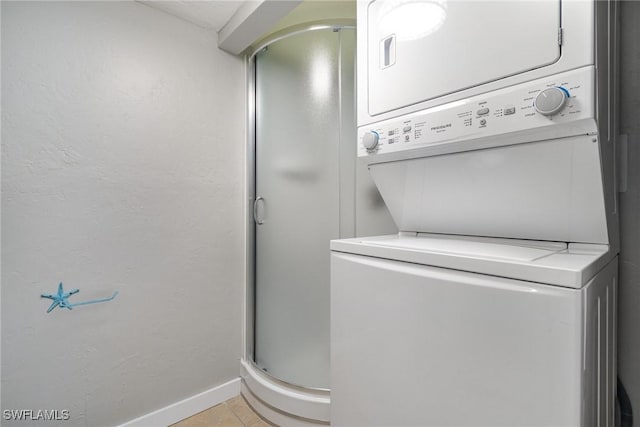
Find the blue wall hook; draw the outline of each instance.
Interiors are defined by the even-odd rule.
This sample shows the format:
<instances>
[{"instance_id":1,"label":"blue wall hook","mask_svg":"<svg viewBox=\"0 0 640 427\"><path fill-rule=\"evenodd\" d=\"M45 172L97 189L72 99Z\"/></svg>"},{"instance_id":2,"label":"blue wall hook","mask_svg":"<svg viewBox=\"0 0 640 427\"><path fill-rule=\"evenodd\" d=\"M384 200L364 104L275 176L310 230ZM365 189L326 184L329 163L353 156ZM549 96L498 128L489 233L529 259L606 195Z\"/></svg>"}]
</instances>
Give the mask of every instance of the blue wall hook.
<instances>
[{"instance_id":1,"label":"blue wall hook","mask_svg":"<svg viewBox=\"0 0 640 427\"><path fill-rule=\"evenodd\" d=\"M48 314L57 307L66 308L70 310L75 306L92 304L111 301L118 295L118 291L114 292L114 293L111 297L99 299L76 303L71 303L67 300L70 296L79 292L79 289L73 289L65 293L63 287L63 282L60 282L57 293L53 294L41 294L41 298L47 298L53 300L52 304L50 306L47 311Z\"/></svg>"}]
</instances>

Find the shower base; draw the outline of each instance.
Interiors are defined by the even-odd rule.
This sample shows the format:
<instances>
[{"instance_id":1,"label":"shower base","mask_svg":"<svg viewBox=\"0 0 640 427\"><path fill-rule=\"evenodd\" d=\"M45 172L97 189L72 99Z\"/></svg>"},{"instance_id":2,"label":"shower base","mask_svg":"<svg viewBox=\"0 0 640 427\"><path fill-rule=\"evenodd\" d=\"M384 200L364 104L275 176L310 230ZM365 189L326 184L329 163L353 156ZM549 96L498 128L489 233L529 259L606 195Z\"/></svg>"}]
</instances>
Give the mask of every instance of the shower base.
<instances>
[{"instance_id":1,"label":"shower base","mask_svg":"<svg viewBox=\"0 0 640 427\"><path fill-rule=\"evenodd\" d=\"M256 367L252 361L241 359L241 393L254 410L266 419L278 425L287 426L310 426L329 425L330 415L330 396L328 391L312 390L290 385L269 376Z\"/></svg>"}]
</instances>

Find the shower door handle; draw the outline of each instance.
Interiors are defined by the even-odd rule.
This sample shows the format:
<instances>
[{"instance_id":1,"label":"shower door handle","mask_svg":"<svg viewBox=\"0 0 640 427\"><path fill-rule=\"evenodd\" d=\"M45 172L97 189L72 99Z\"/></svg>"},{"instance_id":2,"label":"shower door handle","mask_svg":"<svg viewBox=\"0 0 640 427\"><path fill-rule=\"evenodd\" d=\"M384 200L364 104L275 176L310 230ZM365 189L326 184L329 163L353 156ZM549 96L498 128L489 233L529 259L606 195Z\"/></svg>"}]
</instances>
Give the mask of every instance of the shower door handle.
<instances>
[{"instance_id":1,"label":"shower door handle","mask_svg":"<svg viewBox=\"0 0 640 427\"><path fill-rule=\"evenodd\" d=\"M263 201L262 202L264 205L264 201L263 197L257 197L254 202L253 207L253 216L254 220L257 225L262 225L264 222L263 218L258 216L258 208L259 202Z\"/></svg>"}]
</instances>

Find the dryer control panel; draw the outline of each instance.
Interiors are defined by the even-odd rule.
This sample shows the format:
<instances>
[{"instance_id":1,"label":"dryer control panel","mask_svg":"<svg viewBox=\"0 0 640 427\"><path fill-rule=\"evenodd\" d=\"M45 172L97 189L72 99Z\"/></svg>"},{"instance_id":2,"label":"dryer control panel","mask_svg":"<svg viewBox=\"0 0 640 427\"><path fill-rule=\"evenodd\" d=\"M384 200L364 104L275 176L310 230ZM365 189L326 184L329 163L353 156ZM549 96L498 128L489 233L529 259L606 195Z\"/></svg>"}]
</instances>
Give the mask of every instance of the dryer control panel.
<instances>
[{"instance_id":1,"label":"dryer control panel","mask_svg":"<svg viewBox=\"0 0 640 427\"><path fill-rule=\"evenodd\" d=\"M584 68L521 84L435 107L393 119L361 127L358 131L358 156L364 158L369 163L373 163L478 149L575 135L595 133L597 129L595 119L594 68L590 66Z\"/></svg>"}]
</instances>

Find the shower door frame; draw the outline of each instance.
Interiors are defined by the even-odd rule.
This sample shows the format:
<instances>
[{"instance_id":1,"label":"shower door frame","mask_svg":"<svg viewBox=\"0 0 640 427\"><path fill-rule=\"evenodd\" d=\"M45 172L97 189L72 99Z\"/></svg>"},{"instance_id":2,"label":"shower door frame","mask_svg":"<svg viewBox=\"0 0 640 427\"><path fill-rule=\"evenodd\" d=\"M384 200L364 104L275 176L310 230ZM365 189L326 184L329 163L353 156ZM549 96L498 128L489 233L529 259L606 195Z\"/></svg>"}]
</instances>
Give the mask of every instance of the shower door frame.
<instances>
[{"instance_id":1,"label":"shower door frame","mask_svg":"<svg viewBox=\"0 0 640 427\"><path fill-rule=\"evenodd\" d=\"M282 387L288 388L296 392L310 393L316 396L329 397L329 389L309 387L289 383L261 370L255 363L255 340L256 280L256 225L254 219L254 203L256 196L256 64L256 55L270 45L286 38L310 31L327 30L339 31L345 29L356 30L355 20L347 19L327 20L292 26L276 33L246 56L247 119L246 164L246 192L245 196L246 244L246 276L244 321L243 334L243 358L248 363L266 379Z\"/></svg>"}]
</instances>

